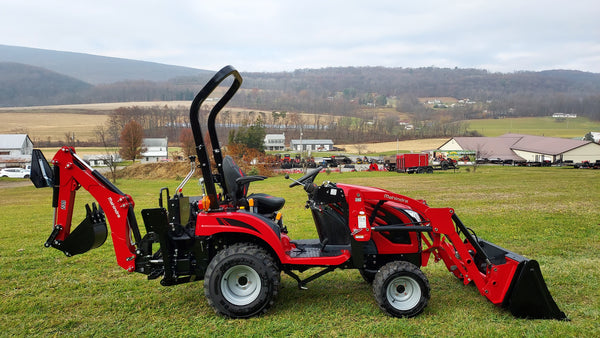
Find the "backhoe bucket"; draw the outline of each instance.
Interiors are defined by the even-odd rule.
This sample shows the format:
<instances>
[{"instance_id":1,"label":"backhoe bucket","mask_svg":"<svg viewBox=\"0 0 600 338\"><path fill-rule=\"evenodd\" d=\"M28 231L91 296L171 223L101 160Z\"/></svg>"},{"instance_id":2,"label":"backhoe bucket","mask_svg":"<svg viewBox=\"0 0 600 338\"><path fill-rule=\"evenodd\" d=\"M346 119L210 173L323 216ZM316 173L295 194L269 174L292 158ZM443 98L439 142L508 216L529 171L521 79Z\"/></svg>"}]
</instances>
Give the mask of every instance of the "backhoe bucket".
<instances>
[{"instance_id":1,"label":"backhoe bucket","mask_svg":"<svg viewBox=\"0 0 600 338\"><path fill-rule=\"evenodd\" d=\"M45 158L42 152L38 149L34 149L32 153L32 160L30 174L30 179L36 188L52 187L54 183L54 177L53 172L48 162Z\"/></svg>"},{"instance_id":2,"label":"backhoe bucket","mask_svg":"<svg viewBox=\"0 0 600 338\"><path fill-rule=\"evenodd\" d=\"M568 320L567 316L558 307L550 293L541 272L539 264L536 260L530 260L522 256L481 239L479 241L480 246L494 265L499 265L506 264L507 259L518 263L507 293L506 293L502 306L509 309L514 316L519 318L538 319L547 319Z\"/></svg>"},{"instance_id":3,"label":"backhoe bucket","mask_svg":"<svg viewBox=\"0 0 600 338\"><path fill-rule=\"evenodd\" d=\"M92 211L86 203L86 218L58 245L53 245L65 253L67 256L71 256L84 253L94 248L101 246L106 240L108 231L103 211L97 208L94 202Z\"/></svg>"}]
</instances>

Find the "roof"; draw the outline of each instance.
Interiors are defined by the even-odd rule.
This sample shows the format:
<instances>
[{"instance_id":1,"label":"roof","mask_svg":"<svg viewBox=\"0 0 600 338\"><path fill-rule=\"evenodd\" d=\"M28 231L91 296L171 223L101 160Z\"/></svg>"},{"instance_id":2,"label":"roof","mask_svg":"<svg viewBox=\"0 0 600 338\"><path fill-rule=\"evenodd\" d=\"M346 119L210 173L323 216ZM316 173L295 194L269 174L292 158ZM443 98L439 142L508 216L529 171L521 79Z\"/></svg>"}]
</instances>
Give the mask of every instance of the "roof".
<instances>
[{"instance_id":1,"label":"roof","mask_svg":"<svg viewBox=\"0 0 600 338\"><path fill-rule=\"evenodd\" d=\"M285 139L285 134L266 134L265 136L265 140L274 139L276 140Z\"/></svg>"},{"instance_id":2,"label":"roof","mask_svg":"<svg viewBox=\"0 0 600 338\"><path fill-rule=\"evenodd\" d=\"M21 149L23 146L26 140L29 138L27 134L0 134L0 148L5 149Z\"/></svg>"},{"instance_id":3,"label":"roof","mask_svg":"<svg viewBox=\"0 0 600 338\"><path fill-rule=\"evenodd\" d=\"M292 141L291 139L291 144L300 144L300 143L308 145L309 144L329 144L333 145L333 141L330 139L307 139L301 140L297 139L293 139Z\"/></svg>"},{"instance_id":4,"label":"roof","mask_svg":"<svg viewBox=\"0 0 600 338\"><path fill-rule=\"evenodd\" d=\"M520 137L455 137L454 140L465 150L472 150L478 152L480 157L487 158L491 158L510 159L520 161L525 160L513 152L511 146L520 140Z\"/></svg>"},{"instance_id":5,"label":"roof","mask_svg":"<svg viewBox=\"0 0 600 338\"><path fill-rule=\"evenodd\" d=\"M536 153L551 155L558 155L580 147L590 143L590 141L586 141L580 140L551 137L538 136L518 134L506 134L499 137L504 138L520 138L517 142L512 145L512 149Z\"/></svg>"},{"instance_id":6,"label":"roof","mask_svg":"<svg viewBox=\"0 0 600 338\"><path fill-rule=\"evenodd\" d=\"M142 141L143 147L164 147L166 148L168 144L168 138L144 138Z\"/></svg>"},{"instance_id":7,"label":"roof","mask_svg":"<svg viewBox=\"0 0 600 338\"><path fill-rule=\"evenodd\" d=\"M588 144L592 142L571 139L560 138L508 133L498 137L455 137L454 139L464 150L472 150L480 152L480 157L519 160L524 160L520 157L512 150L517 150L540 154L556 156Z\"/></svg>"}]
</instances>

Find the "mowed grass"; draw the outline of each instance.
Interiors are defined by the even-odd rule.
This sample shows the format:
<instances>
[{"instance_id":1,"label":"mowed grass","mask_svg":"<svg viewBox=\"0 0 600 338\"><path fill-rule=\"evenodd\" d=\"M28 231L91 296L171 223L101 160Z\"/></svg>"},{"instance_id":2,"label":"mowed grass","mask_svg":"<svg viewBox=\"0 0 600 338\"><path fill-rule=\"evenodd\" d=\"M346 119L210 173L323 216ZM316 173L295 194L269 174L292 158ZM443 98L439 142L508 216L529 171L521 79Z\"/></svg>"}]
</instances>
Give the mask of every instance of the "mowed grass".
<instances>
[{"instance_id":1,"label":"mowed grass","mask_svg":"<svg viewBox=\"0 0 600 338\"><path fill-rule=\"evenodd\" d=\"M513 133L553 137L574 138L578 137L581 138L591 131L596 131L600 130L600 122L591 120L585 117L571 118L560 120L550 117L532 117L528 118L516 118L494 119L471 120L465 121L469 124L468 129L477 131L484 136L490 137L494 137L509 133Z\"/></svg>"},{"instance_id":2,"label":"mowed grass","mask_svg":"<svg viewBox=\"0 0 600 338\"><path fill-rule=\"evenodd\" d=\"M1 189L0 210L0 326L2 335L35 336L65 335L76 336L121 336L134 334L138 336L387 336L600 336L600 224L600 171L559 168L481 167L475 172L464 167L457 172L436 172L430 175L411 175L383 172L368 172L319 175L316 182L327 180L380 187L415 198L426 199L431 207L453 207L464 223L475 230L478 236L539 262L547 284L560 309L567 314L571 321L516 319L507 311L495 306L480 295L475 287L462 285L440 262L422 268L430 281L432 292L429 304L421 316L410 319L399 319L386 316L375 303L370 286L354 270L338 270L308 284L308 290L299 290L292 279L282 273L282 288L274 306L266 315L246 320L231 320L216 315L204 299L202 281L164 288L157 280L147 281L144 275L126 272L117 266L110 237L104 245L85 254L68 258L57 250L44 248L43 244L52 229L51 189L36 189L32 186ZM251 191L259 191L285 197L284 220L293 239L317 237L310 214L304 207L306 196L300 187L288 188L290 182L278 176L252 184ZM140 209L157 206L158 192L163 185L173 189L179 182L173 179L157 181L139 180L121 180L116 183L121 190L132 195L136 202L136 214L141 224ZM74 224L84 217L84 203L94 201L87 193L79 191ZM183 193L197 194L200 190L195 182L189 182Z\"/></svg>"}]
</instances>

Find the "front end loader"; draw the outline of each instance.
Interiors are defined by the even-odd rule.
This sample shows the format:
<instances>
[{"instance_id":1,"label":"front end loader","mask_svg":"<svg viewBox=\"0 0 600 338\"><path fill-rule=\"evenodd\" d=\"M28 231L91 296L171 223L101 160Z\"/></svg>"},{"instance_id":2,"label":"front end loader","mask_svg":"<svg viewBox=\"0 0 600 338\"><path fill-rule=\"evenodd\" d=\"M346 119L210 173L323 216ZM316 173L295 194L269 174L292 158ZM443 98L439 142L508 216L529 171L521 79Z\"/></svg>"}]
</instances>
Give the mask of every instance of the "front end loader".
<instances>
[{"instance_id":1,"label":"front end loader","mask_svg":"<svg viewBox=\"0 0 600 338\"><path fill-rule=\"evenodd\" d=\"M518 318L567 320L566 316L555 303L542 276L538 263L479 238L463 224L452 208L431 208L424 200L416 200L388 190L326 181L319 185L313 183L323 167L311 169L298 179L291 179L290 188L301 186L308 196L306 207L312 215L319 238L294 240L290 237L281 212L286 199L263 193L247 194L250 183L267 177L245 175L232 158L223 154L217 135L215 122L218 114L242 84L242 77L232 66L226 66L217 73L196 96L190 107L190 122L196 145L196 156L190 157L190 172L171 195L168 188L160 189L158 207L141 210L145 231L143 237L134 212L134 201L78 156L74 148L64 147L57 152L50 165L39 150L34 150L31 179L37 188L52 187L54 215L52 231L45 245L59 250L68 256L82 254L103 244L107 237L109 225L118 265L128 271L145 274L150 279L161 278L161 284L166 286L202 280L207 301L219 314L234 318L247 318L265 313L276 300L282 271L295 280L299 289L305 289L310 282L337 269L356 269L372 287L376 302L385 313L397 317L414 317L423 311L430 299L430 283L421 269L431 261L443 261L448 270L465 284L472 284L493 304L504 307ZM205 100L226 79L232 80L227 91L211 109L205 122L212 151L213 168L201 126L199 111ZM86 217L76 228L71 227L76 192L82 188L87 190L99 204L86 205ZM201 168L203 193L195 196L183 195L183 189L197 167Z\"/></svg>"}]
</instances>

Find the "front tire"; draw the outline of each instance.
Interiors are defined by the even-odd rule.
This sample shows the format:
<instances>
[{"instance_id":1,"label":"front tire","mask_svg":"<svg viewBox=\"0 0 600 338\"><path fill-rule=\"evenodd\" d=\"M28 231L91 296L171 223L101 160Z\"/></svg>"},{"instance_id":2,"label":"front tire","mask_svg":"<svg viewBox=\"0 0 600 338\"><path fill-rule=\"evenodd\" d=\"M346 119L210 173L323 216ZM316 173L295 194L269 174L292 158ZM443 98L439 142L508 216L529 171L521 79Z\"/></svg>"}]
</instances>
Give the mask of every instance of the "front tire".
<instances>
[{"instance_id":1,"label":"front tire","mask_svg":"<svg viewBox=\"0 0 600 338\"><path fill-rule=\"evenodd\" d=\"M280 280L280 273L271 255L260 247L247 243L239 243L222 250L212 259L206 270L204 284L205 295L209 304L220 314L233 318L247 318L265 313L274 302L279 290Z\"/></svg>"},{"instance_id":2,"label":"front tire","mask_svg":"<svg viewBox=\"0 0 600 338\"><path fill-rule=\"evenodd\" d=\"M430 295L430 288L428 280L421 270L415 265L411 263L403 261L397 261L389 263L382 267L376 275L373 284L373 288L375 299L382 310L394 317L414 317L421 313L427 305Z\"/></svg>"}]
</instances>

